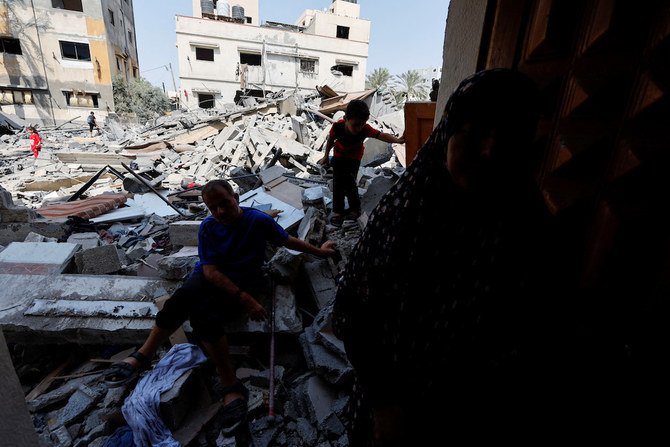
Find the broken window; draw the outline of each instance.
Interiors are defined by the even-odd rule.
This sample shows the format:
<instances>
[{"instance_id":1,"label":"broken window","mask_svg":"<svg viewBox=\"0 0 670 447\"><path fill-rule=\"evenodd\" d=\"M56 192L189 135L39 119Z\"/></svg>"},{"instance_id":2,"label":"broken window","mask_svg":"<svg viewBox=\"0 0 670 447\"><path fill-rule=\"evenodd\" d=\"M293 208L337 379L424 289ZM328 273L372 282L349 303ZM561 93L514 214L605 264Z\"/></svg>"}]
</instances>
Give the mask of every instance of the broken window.
<instances>
[{"instance_id":1,"label":"broken window","mask_svg":"<svg viewBox=\"0 0 670 447\"><path fill-rule=\"evenodd\" d=\"M240 64L246 64L252 66L261 66L261 56L260 54L248 53L240 53Z\"/></svg>"},{"instance_id":2,"label":"broken window","mask_svg":"<svg viewBox=\"0 0 670 447\"><path fill-rule=\"evenodd\" d=\"M0 104L6 105L13 104L31 104L33 103L31 91L26 91L6 89L0 89Z\"/></svg>"},{"instance_id":3,"label":"broken window","mask_svg":"<svg viewBox=\"0 0 670 447\"><path fill-rule=\"evenodd\" d=\"M214 61L214 51L212 48L208 48L196 47L195 49L196 55L196 59L199 60L210 61Z\"/></svg>"},{"instance_id":4,"label":"broken window","mask_svg":"<svg viewBox=\"0 0 670 447\"><path fill-rule=\"evenodd\" d=\"M98 95L96 94L78 93L66 91L63 92L68 106L73 107L98 108Z\"/></svg>"},{"instance_id":5,"label":"broken window","mask_svg":"<svg viewBox=\"0 0 670 447\"><path fill-rule=\"evenodd\" d=\"M2 37L0 40L0 48L1 52L5 53L21 55L22 52L19 39L12 38L6 37Z\"/></svg>"},{"instance_id":6,"label":"broken window","mask_svg":"<svg viewBox=\"0 0 670 447\"><path fill-rule=\"evenodd\" d=\"M246 16L245 17L246 23L250 24L251 22L252 24L252 17Z\"/></svg>"},{"instance_id":7,"label":"broken window","mask_svg":"<svg viewBox=\"0 0 670 447\"><path fill-rule=\"evenodd\" d=\"M304 73L316 73L316 60L310 59L301 59L300 62L300 71Z\"/></svg>"},{"instance_id":8,"label":"broken window","mask_svg":"<svg viewBox=\"0 0 670 447\"><path fill-rule=\"evenodd\" d=\"M345 76L349 76L349 77L353 76L353 68L355 68L351 65L339 64L331 67L331 72L338 72Z\"/></svg>"},{"instance_id":9,"label":"broken window","mask_svg":"<svg viewBox=\"0 0 670 447\"><path fill-rule=\"evenodd\" d=\"M109 16L110 22L112 26L115 26L114 12L110 9L108 9Z\"/></svg>"},{"instance_id":10,"label":"broken window","mask_svg":"<svg viewBox=\"0 0 670 447\"><path fill-rule=\"evenodd\" d=\"M60 41L61 52L63 59L70 59L86 61L90 61L91 59L89 45L85 43L74 42Z\"/></svg>"},{"instance_id":11,"label":"broken window","mask_svg":"<svg viewBox=\"0 0 670 447\"><path fill-rule=\"evenodd\" d=\"M52 6L53 8L69 10L83 12L82 0L52 0Z\"/></svg>"},{"instance_id":12,"label":"broken window","mask_svg":"<svg viewBox=\"0 0 670 447\"><path fill-rule=\"evenodd\" d=\"M199 93L198 96L198 104L200 108L214 108L215 103L215 99L214 95L209 94Z\"/></svg>"},{"instance_id":13,"label":"broken window","mask_svg":"<svg viewBox=\"0 0 670 447\"><path fill-rule=\"evenodd\" d=\"M342 26L337 25L337 32L336 37L339 38L348 39L349 35L350 27Z\"/></svg>"}]
</instances>

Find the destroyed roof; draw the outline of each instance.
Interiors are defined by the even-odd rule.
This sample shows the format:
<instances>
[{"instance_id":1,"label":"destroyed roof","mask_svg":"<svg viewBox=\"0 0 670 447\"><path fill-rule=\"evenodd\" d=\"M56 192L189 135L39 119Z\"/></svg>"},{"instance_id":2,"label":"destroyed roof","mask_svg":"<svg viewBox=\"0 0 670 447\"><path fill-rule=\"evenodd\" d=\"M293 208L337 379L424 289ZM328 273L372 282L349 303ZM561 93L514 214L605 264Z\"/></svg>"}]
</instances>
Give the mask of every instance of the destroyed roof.
<instances>
[{"instance_id":1,"label":"destroyed roof","mask_svg":"<svg viewBox=\"0 0 670 447\"><path fill-rule=\"evenodd\" d=\"M354 100L363 100L369 97L375 93L377 89L370 89L360 92L348 93L331 98L322 101L319 111L324 114L331 114L340 111L345 111L348 104Z\"/></svg>"}]
</instances>

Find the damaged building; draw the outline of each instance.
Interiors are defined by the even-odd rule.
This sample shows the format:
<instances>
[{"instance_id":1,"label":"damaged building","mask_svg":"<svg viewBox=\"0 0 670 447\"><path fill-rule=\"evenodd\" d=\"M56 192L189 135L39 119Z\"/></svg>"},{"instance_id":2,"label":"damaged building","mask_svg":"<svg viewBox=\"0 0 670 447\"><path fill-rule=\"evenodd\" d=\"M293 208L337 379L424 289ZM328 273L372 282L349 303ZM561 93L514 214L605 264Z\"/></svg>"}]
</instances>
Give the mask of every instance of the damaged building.
<instances>
[{"instance_id":1,"label":"damaged building","mask_svg":"<svg viewBox=\"0 0 670 447\"><path fill-rule=\"evenodd\" d=\"M186 106L209 108L238 100L242 96L263 97L272 92L295 91L305 94L316 92L316 87L327 84L339 92L364 91L371 22L360 17L360 5L350 0L334 0L327 11L307 10L292 25L268 21L259 26L259 0L247 0L235 2L193 0L193 17L176 16L176 30L182 100Z\"/></svg>"},{"instance_id":2,"label":"damaged building","mask_svg":"<svg viewBox=\"0 0 670 447\"><path fill-rule=\"evenodd\" d=\"M94 109L101 118L114 109L112 79L119 75L126 80L140 79L133 6L130 0L15 0L0 3L0 34L2 38L2 64L0 68L0 103L2 111L33 123L58 124L84 116Z\"/></svg>"}]
</instances>

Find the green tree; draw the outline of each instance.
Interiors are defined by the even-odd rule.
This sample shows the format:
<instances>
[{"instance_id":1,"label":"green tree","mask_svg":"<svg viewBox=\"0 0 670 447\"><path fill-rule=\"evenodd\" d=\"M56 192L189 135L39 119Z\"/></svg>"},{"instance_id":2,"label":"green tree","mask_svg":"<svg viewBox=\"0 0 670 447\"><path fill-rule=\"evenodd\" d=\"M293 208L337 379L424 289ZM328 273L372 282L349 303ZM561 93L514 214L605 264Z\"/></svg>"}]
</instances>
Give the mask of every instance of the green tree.
<instances>
[{"instance_id":1,"label":"green tree","mask_svg":"<svg viewBox=\"0 0 670 447\"><path fill-rule=\"evenodd\" d=\"M141 121L145 121L161 115L170 110L170 103L168 98L159 88L154 86L142 78L128 82L121 76L116 76L113 81L113 95L115 107L117 113L135 113Z\"/></svg>"},{"instance_id":2,"label":"green tree","mask_svg":"<svg viewBox=\"0 0 670 447\"><path fill-rule=\"evenodd\" d=\"M388 68L375 68L372 73L366 76L366 88L369 89L375 88L376 89L382 89L386 87L391 77Z\"/></svg>"},{"instance_id":3,"label":"green tree","mask_svg":"<svg viewBox=\"0 0 670 447\"><path fill-rule=\"evenodd\" d=\"M417 100L424 100L428 98L428 93L425 81L421 76L417 70L410 70L406 72L393 77L393 89L394 95L400 104L406 101Z\"/></svg>"}]
</instances>

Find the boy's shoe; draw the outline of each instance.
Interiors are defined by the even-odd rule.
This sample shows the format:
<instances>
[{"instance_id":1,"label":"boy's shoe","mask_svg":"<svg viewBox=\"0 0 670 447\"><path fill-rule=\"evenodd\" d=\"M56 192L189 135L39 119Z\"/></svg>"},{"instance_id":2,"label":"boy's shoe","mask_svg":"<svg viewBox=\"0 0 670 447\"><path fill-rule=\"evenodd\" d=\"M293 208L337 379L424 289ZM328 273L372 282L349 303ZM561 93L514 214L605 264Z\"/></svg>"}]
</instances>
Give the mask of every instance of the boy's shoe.
<instances>
[{"instance_id":1,"label":"boy's shoe","mask_svg":"<svg viewBox=\"0 0 670 447\"><path fill-rule=\"evenodd\" d=\"M350 211L347 215L346 221L347 220L356 220L361 216L361 212L359 211Z\"/></svg>"}]
</instances>

